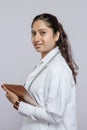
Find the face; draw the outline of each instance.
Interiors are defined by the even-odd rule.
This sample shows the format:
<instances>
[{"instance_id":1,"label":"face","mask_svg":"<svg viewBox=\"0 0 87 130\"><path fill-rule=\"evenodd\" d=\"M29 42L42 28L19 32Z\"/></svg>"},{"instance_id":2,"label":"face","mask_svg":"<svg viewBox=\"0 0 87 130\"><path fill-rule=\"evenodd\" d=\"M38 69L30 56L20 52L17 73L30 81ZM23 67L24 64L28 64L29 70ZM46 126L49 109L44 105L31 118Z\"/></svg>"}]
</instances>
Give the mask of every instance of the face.
<instances>
[{"instance_id":1,"label":"face","mask_svg":"<svg viewBox=\"0 0 87 130\"><path fill-rule=\"evenodd\" d=\"M34 22L32 29L32 42L36 50L41 53L42 58L48 54L51 50L57 46L56 43L57 39L58 41L59 36L59 32L54 35L53 30L49 27L47 25L43 20L38 20Z\"/></svg>"}]
</instances>

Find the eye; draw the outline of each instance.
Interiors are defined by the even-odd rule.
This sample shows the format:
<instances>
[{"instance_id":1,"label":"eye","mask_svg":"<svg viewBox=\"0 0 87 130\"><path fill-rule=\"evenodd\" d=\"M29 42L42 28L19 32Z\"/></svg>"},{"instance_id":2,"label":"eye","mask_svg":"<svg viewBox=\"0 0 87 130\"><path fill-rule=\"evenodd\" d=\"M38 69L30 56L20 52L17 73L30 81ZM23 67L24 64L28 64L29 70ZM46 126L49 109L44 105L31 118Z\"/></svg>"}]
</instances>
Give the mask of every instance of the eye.
<instances>
[{"instance_id":1,"label":"eye","mask_svg":"<svg viewBox=\"0 0 87 130\"><path fill-rule=\"evenodd\" d=\"M47 33L45 31L41 31L43 32L40 32L41 36L43 36Z\"/></svg>"},{"instance_id":2,"label":"eye","mask_svg":"<svg viewBox=\"0 0 87 130\"><path fill-rule=\"evenodd\" d=\"M36 35L36 32L32 31L31 30L31 35L34 36Z\"/></svg>"}]
</instances>

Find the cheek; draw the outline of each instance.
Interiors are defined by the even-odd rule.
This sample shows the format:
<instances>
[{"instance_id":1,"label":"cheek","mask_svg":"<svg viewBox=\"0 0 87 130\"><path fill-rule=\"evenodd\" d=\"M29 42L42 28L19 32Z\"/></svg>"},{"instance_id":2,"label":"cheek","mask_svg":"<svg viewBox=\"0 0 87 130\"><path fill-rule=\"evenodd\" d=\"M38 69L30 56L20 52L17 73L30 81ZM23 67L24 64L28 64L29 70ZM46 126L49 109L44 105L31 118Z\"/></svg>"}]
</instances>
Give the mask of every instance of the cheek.
<instances>
[{"instance_id":1,"label":"cheek","mask_svg":"<svg viewBox=\"0 0 87 130\"><path fill-rule=\"evenodd\" d=\"M48 34L47 36L45 36L43 40L46 42L44 43L48 43L47 44L51 42L51 38Z\"/></svg>"},{"instance_id":2,"label":"cheek","mask_svg":"<svg viewBox=\"0 0 87 130\"><path fill-rule=\"evenodd\" d=\"M47 46L51 45L54 45L55 43L54 39L52 38L54 37L48 36L50 37L46 37L45 42L49 45Z\"/></svg>"}]
</instances>

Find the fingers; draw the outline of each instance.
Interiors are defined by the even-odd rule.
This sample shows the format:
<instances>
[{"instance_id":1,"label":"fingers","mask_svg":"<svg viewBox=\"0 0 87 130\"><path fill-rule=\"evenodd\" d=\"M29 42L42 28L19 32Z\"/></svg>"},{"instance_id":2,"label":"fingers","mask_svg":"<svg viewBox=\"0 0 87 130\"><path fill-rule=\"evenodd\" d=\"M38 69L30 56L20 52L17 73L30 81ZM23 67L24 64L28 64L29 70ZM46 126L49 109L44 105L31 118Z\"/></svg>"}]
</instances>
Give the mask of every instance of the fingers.
<instances>
[{"instance_id":1,"label":"fingers","mask_svg":"<svg viewBox=\"0 0 87 130\"><path fill-rule=\"evenodd\" d=\"M6 93L6 97L10 96L9 95L7 91Z\"/></svg>"},{"instance_id":2,"label":"fingers","mask_svg":"<svg viewBox=\"0 0 87 130\"><path fill-rule=\"evenodd\" d=\"M9 91L6 87L2 85L2 87L4 90L5 91L8 93Z\"/></svg>"},{"instance_id":3,"label":"fingers","mask_svg":"<svg viewBox=\"0 0 87 130\"><path fill-rule=\"evenodd\" d=\"M10 96L9 95L9 90L4 86L2 87L6 93L6 97Z\"/></svg>"}]
</instances>

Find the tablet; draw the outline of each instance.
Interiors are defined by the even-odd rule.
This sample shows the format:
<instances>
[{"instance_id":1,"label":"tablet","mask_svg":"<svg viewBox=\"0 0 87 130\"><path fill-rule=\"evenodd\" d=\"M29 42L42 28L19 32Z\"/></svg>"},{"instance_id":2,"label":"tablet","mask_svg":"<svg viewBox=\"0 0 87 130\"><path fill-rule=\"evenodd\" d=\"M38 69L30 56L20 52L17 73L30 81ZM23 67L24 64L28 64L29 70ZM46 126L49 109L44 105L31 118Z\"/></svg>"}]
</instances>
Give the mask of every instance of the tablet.
<instances>
[{"instance_id":1,"label":"tablet","mask_svg":"<svg viewBox=\"0 0 87 130\"><path fill-rule=\"evenodd\" d=\"M20 100L35 106L37 106L37 102L36 101L29 92L25 89L23 85L13 84L4 84L3 83L2 88L5 87L9 90L16 94L19 98Z\"/></svg>"}]
</instances>

